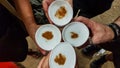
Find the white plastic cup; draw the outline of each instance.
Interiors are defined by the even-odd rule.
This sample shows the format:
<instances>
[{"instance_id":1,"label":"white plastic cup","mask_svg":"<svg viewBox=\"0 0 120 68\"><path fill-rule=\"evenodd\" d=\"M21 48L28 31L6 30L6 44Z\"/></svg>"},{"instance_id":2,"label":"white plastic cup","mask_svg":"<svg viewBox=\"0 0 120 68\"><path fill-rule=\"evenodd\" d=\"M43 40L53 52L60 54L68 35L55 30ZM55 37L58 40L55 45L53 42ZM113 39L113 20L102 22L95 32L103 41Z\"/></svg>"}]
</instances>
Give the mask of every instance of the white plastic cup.
<instances>
[{"instance_id":1,"label":"white plastic cup","mask_svg":"<svg viewBox=\"0 0 120 68\"><path fill-rule=\"evenodd\" d=\"M71 22L71 23L64 27L62 33L63 40L69 42L72 46L76 47L80 47L81 46L88 40L89 36L89 30L86 25L80 22Z\"/></svg>"},{"instance_id":2,"label":"white plastic cup","mask_svg":"<svg viewBox=\"0 0 120 68\"><path fill-rule=\"evenodd\" d=\"M75 68L76 62L76 54L74 49L71 45L70 43L66 42L62 42L56 46L51 52L49 60L49 64L50 68Z\"/></svg>"},{"instance_id":3,"label":"white plastic cup","mask_svg":"<svg viewBox=\"0 0 120 68\"><path fill-rule=\"evenodd\" d=\"M35 39L39 47L47 51L49 51L56 47L56 45L60 43L61 39L61 33L59 29L54 25L50 24L47 24L40 26L36 32L35 37Z\"/></svg>"},{"instance_id":4,"label":"white plastic cup","mask_svg":"<svg viewBox=\"0 0 120 68\"><path fill-rule=\"evenodd\" d=\"M63 26L69 23L73 17L73 10L70 4L67 1L64 1L64 0L57 0L52 2L50 5L48 9L48 14L53 23L58 26ZM61 9L60 13L58 11ZM62 18L59 18L59 16ZM61 15L63 16L61 17ZM61 14L61 13L63 13ZM62 9L61 8L62 8ZM57 12L58 12L58 13Z\"/></svg>"}]
</instances>

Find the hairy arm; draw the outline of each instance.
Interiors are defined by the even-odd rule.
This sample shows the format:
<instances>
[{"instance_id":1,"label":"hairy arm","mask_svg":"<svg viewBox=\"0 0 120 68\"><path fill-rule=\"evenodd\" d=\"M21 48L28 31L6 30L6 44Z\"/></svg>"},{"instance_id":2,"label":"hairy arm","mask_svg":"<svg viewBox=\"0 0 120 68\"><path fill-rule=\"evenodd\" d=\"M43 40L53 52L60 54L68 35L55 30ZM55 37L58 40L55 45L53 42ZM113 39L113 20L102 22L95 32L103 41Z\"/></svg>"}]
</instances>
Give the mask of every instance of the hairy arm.
<instances>
[{"instance_id":1,"label":"hairy arm","mask_svg":"<svg viewBox=\"0 0 120 68\"><path fill-rule=\"evenodd\" d=\"M32 38L35 43L36 43L35 40L35 33L39 26L39 25L36 24L32 10L32 8L29 0L13 0L15 4L16 10L18 14L21 18L23 22L30 37ZM44 54L45 54L45 50L44 52L41 48L40 51Z\"/></svg>"},{"instance_id":2,"label":"hairy arm","mask_svg":"<svg viewBox=\"0 0 120 68\"><path fill-rule=\"evenodd\" d=\"M29 25L34 25L35 23L35 22L32 10L29 0L14 0L16 8L16 10L22 19L24 23L26 26Z\"/></svg>"}]
</instances>

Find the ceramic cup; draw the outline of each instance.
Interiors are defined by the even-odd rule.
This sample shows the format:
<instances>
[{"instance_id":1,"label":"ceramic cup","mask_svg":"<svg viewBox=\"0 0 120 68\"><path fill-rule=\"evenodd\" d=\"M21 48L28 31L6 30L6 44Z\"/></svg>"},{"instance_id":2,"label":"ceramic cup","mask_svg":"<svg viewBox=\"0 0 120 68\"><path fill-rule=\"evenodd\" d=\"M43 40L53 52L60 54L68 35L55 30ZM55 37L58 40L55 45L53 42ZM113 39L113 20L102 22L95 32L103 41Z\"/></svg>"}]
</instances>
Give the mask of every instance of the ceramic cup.
<instances>
[{"instance_id":1,"label":"ceramic cup","mask_svg":"<svg viewBox=\"0 0 120 68\"><path fill-rule=\"evenodd\" d=\"M67 1L63 0L55 0L57 1L53 1L50 5L48 9L48 14L53 23L58 26L63 26L69 23L73 17L73 10L71 6Z\"/></svg>"},{"instance_id":2,"label":"ceramic cup","mask_svg":"<svg viewBox=\"0 0 120 68\"><path fill-rule=\"evenodd\" d=\"M71 43L72 46L77 47L81 46L88 40L89 36L89 30L86 25L80 22L71 22L71 23L64 27L62 33L63 40L68 42Z\"/></svg>"},{"instance_id":3,"label":"ceramic cup","mask_svg":"<svg viewBox=\"0 0 120 68\"><path fill-rule=\"evenodd\" d=\"M39 47L45 50L49 51L56 47L56 45L60 43L61 39L61 33L59 29L54 25L50 24L47 24L40 26L36 32L35 37L35 39Z\"/></svg>"},{"instance_id":4,"label":"ceramic cup","mask_svg":"<svg viewBox=\"0 0 120 68\"><path fill-rule=\"evenodd\" d=\"M58 44L51 52L49 60L49 64L50 68L75 68L76 62L76 54L74 49L71 45L70 43L66 42L62 42Z\"/></svg>"}]
</instances>

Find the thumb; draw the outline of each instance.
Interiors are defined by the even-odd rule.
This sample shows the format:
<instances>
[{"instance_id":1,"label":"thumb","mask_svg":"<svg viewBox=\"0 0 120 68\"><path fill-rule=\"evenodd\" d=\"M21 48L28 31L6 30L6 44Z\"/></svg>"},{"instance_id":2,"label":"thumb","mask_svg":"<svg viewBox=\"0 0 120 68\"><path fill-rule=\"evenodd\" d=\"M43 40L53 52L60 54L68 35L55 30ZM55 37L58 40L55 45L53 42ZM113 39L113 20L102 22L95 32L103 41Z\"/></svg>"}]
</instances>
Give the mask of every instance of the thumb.
<instances>
[{"instance_id":1,"label":"thumb","mask_svg":"<svg viewBox=\"0 0 120 68\"><path fill-rule=\"evenodd\" d=\"M44 50L38 47L38 51L39 49L40 51L43 55L46 55L47 52Z\"/></svg>"},{"instance_id":2,"label":"thumb","mask_svg":"<svg viewBox=\"0 0 120 68\"><path fill-rule=\"evenodd\" d=\"M74 17L73 21L77 21L83 23L89 27L92 27L93 21L90 20L90 19L80 16L75 18Z\"/></svg>"},{"instance_id":3,"label":"thumb","mask_svg":"<svg viewBox=\"0 0 120 68\"><path fill-rule=\"evenodd\" d=\"M37 68L41 68L42 66L42 64L45 59L45 57L43 57L39 63L39 66L38 64Z\"/></svg>"},{"instance_id":4,"label":"thumb","mask_svg":"<svg viewBox=\"0 0 120 68\"><path fill-rule=\"evenodd\" d=\"M44 1L42 3L43 9L47 18L50 23L51 25L52 23L52 22L48 14L48 10L49 4L48 5L47 1L42 0Z\"/></svg>"}]
</instances>

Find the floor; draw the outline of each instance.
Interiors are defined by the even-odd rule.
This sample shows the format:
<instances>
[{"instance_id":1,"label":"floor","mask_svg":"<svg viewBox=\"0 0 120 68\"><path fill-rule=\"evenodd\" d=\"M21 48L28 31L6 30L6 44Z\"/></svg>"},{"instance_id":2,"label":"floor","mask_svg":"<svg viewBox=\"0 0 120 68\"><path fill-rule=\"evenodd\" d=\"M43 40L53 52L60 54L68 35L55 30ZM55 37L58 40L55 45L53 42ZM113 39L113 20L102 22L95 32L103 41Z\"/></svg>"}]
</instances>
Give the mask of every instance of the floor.
<instances>
[{"instance_id":1,"label":"floor","mask_svg":"<svg viewBox=\"0 0 120 68\"><path fill-rule=\"evenodd\" d=\"M111 9L110 9L104 13L93 18L91 19L97 22L103 23L106 24L113 22L119 15L120 17L120 0L114 0L113 4L112 5ZM94 57L91 59L84 56L80 53L80 50L82 49L76 49L77 54L79 58L78 57L79 62L78 60L79 68L89 68L89 64L92 60L92 59L96 58ZM37 68L37 66L39 62L42 57L41 57L37 59L34 58L30 56L27 56L26 60L22 62L19 62L25 66L25 68ZM31 39L30 37L27 37L28 42L29 46L29 48L31 48L35 50L37 50L37 49L34 43ZM113 63L108 61L108 62L103 65L102 68L114 68L114 67Z\"/></svg>"}]
</instances>

